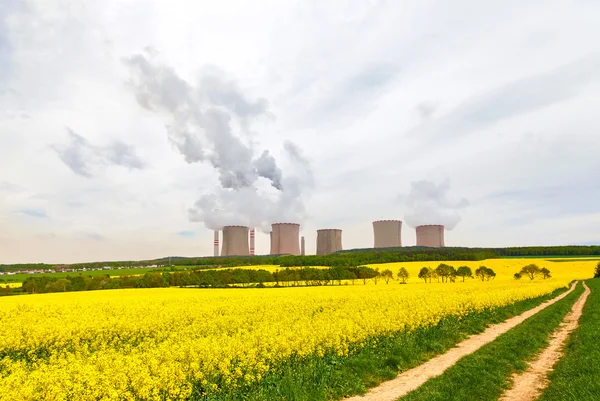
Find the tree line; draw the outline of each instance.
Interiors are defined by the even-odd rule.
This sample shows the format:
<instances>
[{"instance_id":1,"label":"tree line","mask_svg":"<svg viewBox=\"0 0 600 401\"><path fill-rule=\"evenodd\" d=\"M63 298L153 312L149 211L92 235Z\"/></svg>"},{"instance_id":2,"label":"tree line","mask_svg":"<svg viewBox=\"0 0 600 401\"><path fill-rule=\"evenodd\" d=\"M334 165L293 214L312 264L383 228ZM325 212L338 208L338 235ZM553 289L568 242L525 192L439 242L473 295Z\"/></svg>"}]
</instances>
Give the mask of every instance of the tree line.
<instances>
[{"instance_id":1,"label":"tree line","mask_svg":"<svg viewBox=\"0 0 600 401\"><path fill-rule=\"evenodd\" d=\"M265 287L265 283L274 283L274 287L341 285L345 281L349 281L353 284L357 281L361 281L365 284L369 280L380 276L378 270L363 266L356 267L334 267L327 269L320 269L309 267L293 269L283 269L272 272L266 270L244 269L226 269L171 272L149 272L140 276L125 276L111 277L107 275L93 276L69 276L58 278L49 276L29 277L22 284L22 292L31 294L36 293L83 291L106 289L144 288L152 288L176 286L183 287L215 288L242 287Z\"/></svg>"},{"instance_id":2,"label":"tree line","mask_svg":"<svg viewBox=\"0 0 600 401\"><path fill-rule=\"evenodd\" d=\"M342 251L328 255L317 255L295 256L285 255L210 257L189 258L177 257L138 261L113 261L75 264L71 265L25 264L11 265L0 265L0 271L9 271L33 269L54 269L61 267L76 269L80 268L125 267L141 267L155 265L159 267L170 266L177 266L201 268L246 266L255 265L279 265L284 267L299 266L357 266L366 264L421 261L477 261L496 258L525 256L529 257L540 256L589 256L600 255L600 246L555 246L541 247L484 248L471 248L451 247L439 248L411 247L376 249L371 248Z\"/></svg>"}]
</instances>

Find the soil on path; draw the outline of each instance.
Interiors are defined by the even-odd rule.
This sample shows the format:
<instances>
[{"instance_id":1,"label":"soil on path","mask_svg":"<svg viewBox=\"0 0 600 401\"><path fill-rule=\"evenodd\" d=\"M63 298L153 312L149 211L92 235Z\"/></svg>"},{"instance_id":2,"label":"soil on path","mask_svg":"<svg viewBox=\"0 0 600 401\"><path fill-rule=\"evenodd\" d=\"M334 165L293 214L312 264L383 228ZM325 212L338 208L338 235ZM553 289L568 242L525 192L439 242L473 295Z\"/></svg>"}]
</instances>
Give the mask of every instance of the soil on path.
<instances>
[{"instance_id":1,"label":"soil on path","mask_svg":"<svg viewBox=\"0 0 600 401\"><path fill-rule=\"evenodd\" d=\"M437 356L418 366L402 373L395 378L372 389L364 395L345 399L345 401L394 401L419 387L430 379L440 375L462 358L476 351L483 346L493 341L499 336L521 323L525 320L558 301L562 299L575 289L576 281L568 291L517 316L511 318L501 323L490 326L483 333L471 336L444 354Z\"/></svg>"},{"instance_id":2,"label":"soil on path","mask_svg":"<svg viewBox=\"0 0 600 401\"><path fill-rule=\"evenodd\" d=\"M536 400L541 395L543 390L548 386L549 382L547 378L548 374L553 368L556 363L562 356L565 344L569 336L578 326L579 319L582 314L584 305L591 291L584 282L585 291L573 306L571 311L565 317L559 327L553 334L548 345L537 358L537 359L530 363L528 369L524 372L512 377L513 385L511 389L504 393L500 400L503 401L525 401Z\"/></svg>"}]
</instances>

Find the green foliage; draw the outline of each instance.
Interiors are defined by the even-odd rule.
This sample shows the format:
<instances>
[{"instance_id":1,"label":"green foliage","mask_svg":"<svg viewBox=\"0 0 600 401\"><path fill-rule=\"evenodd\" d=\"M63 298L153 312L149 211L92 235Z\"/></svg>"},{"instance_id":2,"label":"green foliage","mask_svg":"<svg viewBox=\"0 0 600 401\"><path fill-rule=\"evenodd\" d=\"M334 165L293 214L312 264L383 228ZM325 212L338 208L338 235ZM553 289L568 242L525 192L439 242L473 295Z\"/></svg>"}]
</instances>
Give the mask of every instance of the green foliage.
<instances>
[{"instance_id":1,"label":"green foliage","mask_svg":"<svg viewBox=\"0 0 600 401\"><path fill-rule=\"evenodd\" d=\"M452 266L445 264L441 263L435 270L436 275L442 279L442 282L447 282L456 274L456 270Z\"/></svg>"},{"instance_id":2,"label":"green foliage","mask_svg":"<svg viewBox=\"0 0 600 401\"><path fill-rule=\"evenodd\" d=\"M475 272L475 276L479 278L483 281L488 280L495 278L496 274L492 269L488 268L485 266L480 266Z\"/></svg>"},{"instance_id":3,"label":"green foliage","mask_svg":"<svg viewBox=\"0 0 600 401\"><path fill-rule=\"evenodd\" d=\"M594 274L594 278L600 278L600 262L599 262L596 267L595 270Z\"/></svg>"},{"instance_id":4,"label":"green foliage","mask_svg":"<svg viewBox=\"0 0 600 401\"><path fill-rule=\"evenodd\" d=\"M522 277L521 273L517 272L518 273L515 273L513 277L514 277L515 280L520 280Z\"/></svg>"},{"instance_id":5,"label":"green foliage","mask_svg":"<svg viewBox=\"0 0 600 401\"><path fill-rule=\"evenodd\" d=\"M409 274L405 267L401 267L398 272L397 275L398 279L401 280L402 284L405 284L407 279L409 278Z\"/></svg>"},{"instance_id":6,"label":"green foliage","mask_svg":"<svg viewBox=\"0 0 600 401\"><path fill-rule=\"evenodd\" d=\"M541 269L536 265L534 264L530 264L525 266L521 269L520 274L529 277L531 281L532 280L539 274L541 273Z\"/></svg>"},{"instance_id":7,"label":"green foliage","mask_svg":"<svg viewBox=\"0 0 600 401\"><path fill-rule=\"evenodd\" d=\"M466 277L472 278L473 276L473 274L471 268L467 266L461 266L457 269L456 276L462 277L462 281L464 282Z\"/></svg>"},{"instance_id":8,"label":"green foliage","mask_svg":"<svg viewBox=\"0 0 600 401\"><path fill-rule=\"evenodd\" d=\"M152 288L174 286L186 287L223 288L234 285L243 287L256 286L264 287L264 283L269 282L275 283L279 286L296 286L301 285L316 286L337 284L341 285L343 280L355 280L360 277L365 280L372 279L378 275L378 271L365 266L355 267L345 267L337 266L326 269L319 269L307 267L294 269L284 268L271 273L265 270L243 269L223 269L169 272L149 272L141 276L121 276L112 278L107 275L101 276L68 276L64 278L47 276L33 276L28 278L23 282L22 291L29 294L37 293L96 290L103 289L136 288ZM393 273L390 278L387 274L383 278L393 279Z\"/></svg>"},{"instance_id":9,"label":"green foliage","mask_svg":"<svg viewBox=\"0 0 600 401\"><path fill-rule=\"evenodd\" d=\"M390 282L388 281L393 280L393 273L390 269L386 269L381 272L381 276L388 285L389 283Z\"/></svg>"},{"instance_id":10,"label":"green foliage","mask_svg":"<svg viewBox=\"0 0 600 401\"><path fill-rule=\"evenodd\" d=\"M544 267L540 269L540 273L542 274L544 280L551 277L551 274L550 270Z\"/></svg>"},{"instance_id":11,"label":"green foliage","mask_svg":"<svg viewBox=\"0 0 600 401\"><path fill-rule=\"evenodd\" d=\"M426 283L428 278L431 281L432 274L432 270L428 267L423 267L420 271L418 275L419 278L424 280Z\"/></svg>"}]
</instances>

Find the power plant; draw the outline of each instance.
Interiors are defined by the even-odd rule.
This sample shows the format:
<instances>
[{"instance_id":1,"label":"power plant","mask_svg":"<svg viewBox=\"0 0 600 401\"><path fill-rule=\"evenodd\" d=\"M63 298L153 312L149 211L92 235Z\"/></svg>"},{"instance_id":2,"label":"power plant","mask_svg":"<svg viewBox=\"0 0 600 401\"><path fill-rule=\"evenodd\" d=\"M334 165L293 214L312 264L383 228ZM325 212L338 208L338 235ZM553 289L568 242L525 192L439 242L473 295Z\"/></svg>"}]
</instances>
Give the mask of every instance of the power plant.
<instances>
[{"instance_id":1,"label":"power plant","mask_svg":"<svg viewBox=\"0 0 600 401\"><path fill-rule=\"evenodd\" d=\"M324 255L333 253L342 250L342 230L338 229L321 229L317 231L317 248L316 255Z\"/></svg>"},{"instance_id":2,"label":"power plant","mask_svg":"<svg viewBox=\"0 0 600 401\"><path fill-rule=\"evenodd\" d=\"M244 226L225 226L223 229L223 234L221 256L247 256L250 254L248 240L249 228Z\"/></svg>"},{"instance_id":3,"label":"power plant","mask_svg":"<svg viewBox=\"0 0 600 401\"><path fill-rule=\"evenodd\" d=\"M295 223L276 223L272 225L272 230L270 234L271 243L270 254L275 255L287 254L294 255L300 255L301 253L299 243L299 235L300 225Z\"/></svg>"},{"instance_id":4,"label":"power plant","mask_svg":"<svg viewBox=\"0 0 600 401\"><path fill-rule=\"evenodd\" d=\"M416 246L433 247L445 247L444 238L444 225L424 225L416 227Z\"/></svg>"},{"instance_id":5,"label":"power plant","mask_svg":"<svg viewBox=\"0 0 600 401\"><path fill-rule=\"evenodd\" d=\"M402 247L401 236L402 221L398 220L381 220L373 222L374 238L374 248Z\"/></svg>"},{"instance_id":6,"label":"power plant","mask_svg":"<svg viewBox=\"0 0 600 401\"><path fill-rule=\"evenodd\" d=\"M270 240L270 255L306 255L305 237L299 237L300 225L296 223L275 223L271 225ZM221 256L250 256L255 255L255 230L245 226L225 226L222 230L222 241ZM401 237L402 221L398 220L379 220L373 221L374 239L374 248L402 247ZM416 227L416 246L437 248L445 246L445 227L441 225L422 225ZM316 255L326 255L342 250L342 229L337 229L317 229L316 250ZM214 257L219 257L219 230L214 230Z\"/></svg>"}]
</instances>

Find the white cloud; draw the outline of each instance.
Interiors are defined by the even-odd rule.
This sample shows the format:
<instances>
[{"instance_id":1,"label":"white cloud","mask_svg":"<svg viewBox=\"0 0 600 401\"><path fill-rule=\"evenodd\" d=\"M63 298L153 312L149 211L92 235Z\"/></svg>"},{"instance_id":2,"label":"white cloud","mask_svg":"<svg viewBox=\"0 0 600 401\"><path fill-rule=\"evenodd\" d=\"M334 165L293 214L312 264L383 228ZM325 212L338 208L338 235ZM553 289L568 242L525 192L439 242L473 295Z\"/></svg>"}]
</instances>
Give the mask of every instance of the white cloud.
<instances>
[{"instance_id":1,"label":"white cloud","mask_svg":"<svg viewBox=\"0 0 600 401\"><path fill-rule=\"evenodd\" d=\"M600 170L600 141L596 105L600 90L599 46L589 39L600 35L597 19L600 3L582 0L512 0L496 4L466 0L450 2L334 1L154 1L149 0L69 2L57 0L9 0L0 3L0 42L0 244L0 263L148 258L169 255L212 255L212 234L200 224L188 222L188 211L202 194L213 193L220 177L210 164L188 164L169 140L165 126L171 120L143 109L127 85L132 75L122 61L149 48L191 88L209 88L191 104L210 104L229 109L242 126L264 98L270 115L237 132L256 160L267 149L270 155L253 167L277 179L302 165L282 162L293 153L283 145L290 140L310 159L313 173L303 182L315 184L303 211L308 251L314 251L315 228L343 228L345 248L372 246L371 219L403 217L408 210L396 201L397 193L410 193L410 182L452 180L452 192L470 200L459 226L447 235L448 245L509 245L579 243L598 241L595 228L600 222L594 201L600 195L595 172ZM205 65L227 78L201 82ZM65 141L65 127L71 127L84 140L69 144ZM257 252L269 252L268 236L257 233ZM414 243L414 231L405 225L403 243Z\"/></svg>"}]
</instances>

